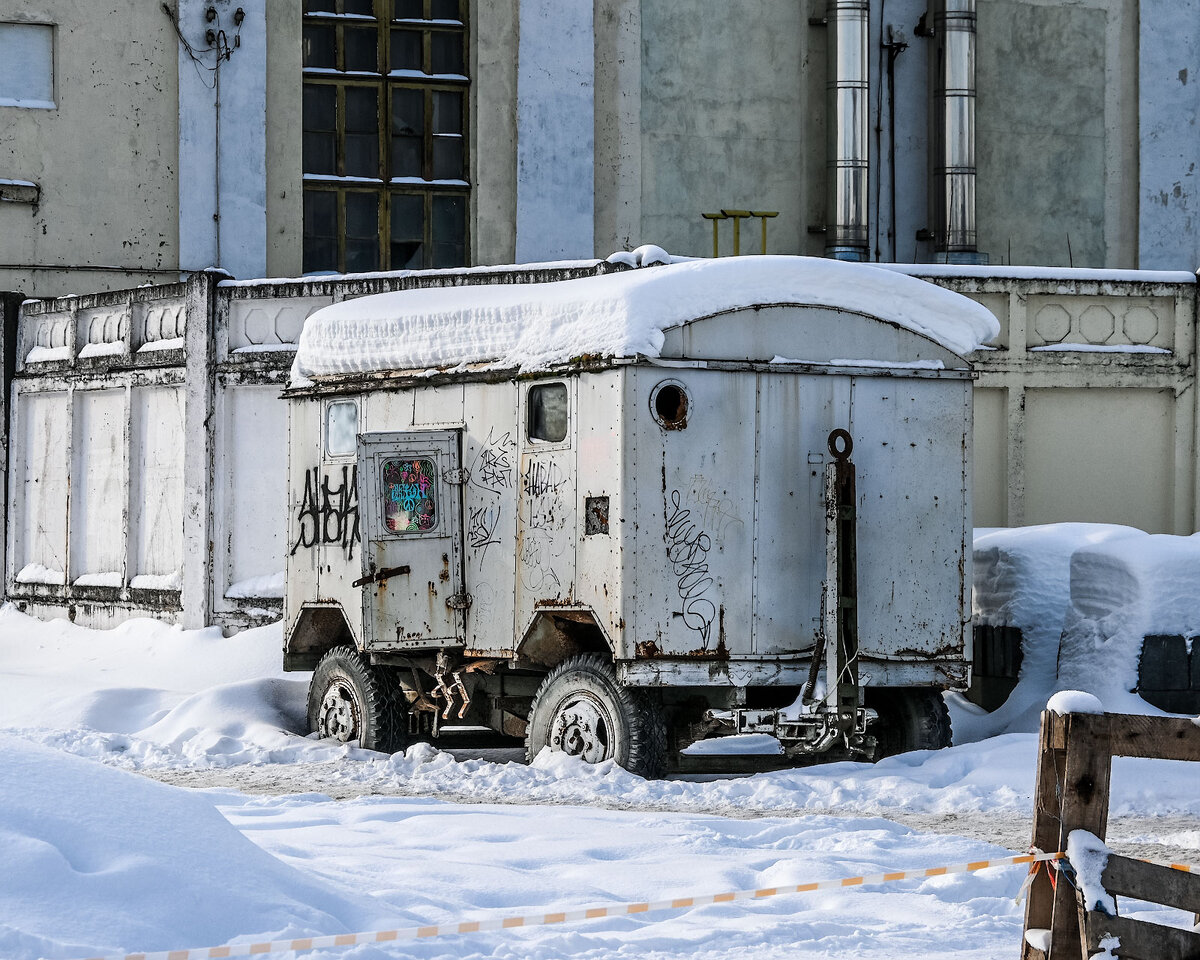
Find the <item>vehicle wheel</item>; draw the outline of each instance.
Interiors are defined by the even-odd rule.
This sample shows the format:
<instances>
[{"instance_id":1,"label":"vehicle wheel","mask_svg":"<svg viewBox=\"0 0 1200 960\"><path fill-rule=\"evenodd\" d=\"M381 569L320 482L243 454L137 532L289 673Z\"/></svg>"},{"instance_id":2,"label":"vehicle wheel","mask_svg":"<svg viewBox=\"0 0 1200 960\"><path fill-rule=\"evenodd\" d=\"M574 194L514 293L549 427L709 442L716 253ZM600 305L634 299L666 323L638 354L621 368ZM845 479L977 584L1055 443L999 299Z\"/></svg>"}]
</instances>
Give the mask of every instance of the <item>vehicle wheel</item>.
<instances>
[{"instance_id":1,"label":"vehicle wheel","mask_svg":"<svg viewBox=\"0 0 1200 960\"><path fill-rule=\"evenodd\" d=\"M309 730L344 743L356 741L364 748L389 753L404 749L407 738L406 708L400 687L389 670L371 666L353 646L343 645L330 649L319 662L309 686L307 712Z\"/></svg>"},{"instance_id":2,"label":"vehicle wheel","mask_svg":"<svg viewBox=\"0 0 1200 960\"><path fill-rule=\"evenodd\" d=\"M545 747L579 757L589 764L612 759L628 771L650 779L663 776L666 768L666 727L659 704L642 691L620 685L610 662L597 655L589 654L569 658L551 671L540 686L531 706L526 741L527 756L531 760Z\"/></svg>"},{"instance_id":3,"label":"vehicle wheel","mask_svg":"<svg viewBox=\"0 0 1200 960\"><path fill-rule=\"evenodd\" d=\"M927 688L871 690L866 705L876 710L879 716L870 728L877 740L876 760L914 750L940 749L951 745L951 725L949 713L940 691Z\"/></svg>"}]
</instances>

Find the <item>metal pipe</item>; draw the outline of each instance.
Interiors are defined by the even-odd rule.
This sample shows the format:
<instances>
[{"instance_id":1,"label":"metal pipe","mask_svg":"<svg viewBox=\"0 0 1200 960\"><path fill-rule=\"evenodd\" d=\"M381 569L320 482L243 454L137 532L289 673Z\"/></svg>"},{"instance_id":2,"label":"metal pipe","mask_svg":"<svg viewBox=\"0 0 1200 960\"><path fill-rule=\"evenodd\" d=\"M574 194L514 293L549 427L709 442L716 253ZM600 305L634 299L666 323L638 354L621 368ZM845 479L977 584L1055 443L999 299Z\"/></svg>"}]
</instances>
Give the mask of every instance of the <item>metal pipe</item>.
<instances>
[{"instance_id":1,"label":"metal pipe","mask_svg":"<svg viewBox=\"0 0 1200 960\"><path fill-rule=\"evenodd\" d=\"M827 82L828 111L827 120L827 174L826 255L837 259L868 260L868 123L869 119L868 34L869 0L829 0L826 17L828 29Z\"/></svg>"},{"instance_id":2,"label":"metal pipe","mask_svg":"<svg viewBox=\"0 0 1200 960\"><path fill-rule=\"evenodd\" d=\"M930 192L932 228L938 259L972 263L980 258L976 251L975 80L976 0L935 0L934 15L932 134L931 141L932 178Z\"/></svg>"}]
</instances>

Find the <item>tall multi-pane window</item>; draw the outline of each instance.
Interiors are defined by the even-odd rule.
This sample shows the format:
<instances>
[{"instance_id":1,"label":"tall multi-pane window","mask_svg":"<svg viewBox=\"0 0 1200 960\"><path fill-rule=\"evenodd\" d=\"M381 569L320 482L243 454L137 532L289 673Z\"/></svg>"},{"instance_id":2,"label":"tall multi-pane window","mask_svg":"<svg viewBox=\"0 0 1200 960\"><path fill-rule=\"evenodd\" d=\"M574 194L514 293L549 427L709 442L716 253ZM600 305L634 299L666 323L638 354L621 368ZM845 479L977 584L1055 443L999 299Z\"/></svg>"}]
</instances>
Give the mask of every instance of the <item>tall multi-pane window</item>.
<instances>
[{"instance_id":1,"label":"tall multi-pane window","mask_svg":"<svg viewBox=\"0 0 1200 960\"><path fill-rule=\"evenodd\" d=\"M469 185L467 178L467 0L304 0L303 63L304 270L344 272L465 265L468 253L467 220Z\"/></svg>"}]
</instances>

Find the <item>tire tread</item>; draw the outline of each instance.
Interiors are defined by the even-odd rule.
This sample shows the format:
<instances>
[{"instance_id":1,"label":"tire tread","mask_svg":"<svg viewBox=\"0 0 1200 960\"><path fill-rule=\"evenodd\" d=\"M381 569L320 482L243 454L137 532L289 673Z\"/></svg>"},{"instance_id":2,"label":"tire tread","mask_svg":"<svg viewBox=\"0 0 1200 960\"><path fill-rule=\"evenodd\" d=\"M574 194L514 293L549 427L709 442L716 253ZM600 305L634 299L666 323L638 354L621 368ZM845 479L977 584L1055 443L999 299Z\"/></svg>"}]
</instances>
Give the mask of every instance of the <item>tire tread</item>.
<instances>
[{"instance_id":1,"label":"tire tread","mask_svg":"<svg viewBox=\"0 0 1200 960\"><path fill-rule=\"evenodd\" d=\"M363 695L365 715L362 719L362 733L359 744L364 748L389 753L404 749L408 740L406 700L400 683L390 668L371 666L353 645L343 644L332 648L323 655L314 671L308 698L308 724L310 731L317 732L316 718L323 694L322 678L336 669L350 676L360 688Z\"/></svg>"},{"instance_id":2,"label":"tire tread","mask_svg":"<svg viewBox=\"0 0 1200 960\"><path fill-rule=\"evenodd\" d=\"M622 766L631 772L648 779L662 778L667 769L667 731L661 708L657 701L644 691L619 684L610 660L599 655L589 653L570 657L551 669L539 686L531 705L525 745L528 761L534 760L535 718L543 698L561 676L574 671L593 674L601 678L615 690L619 708L624 712L630 728L628 759Z\"/></svg>"}]
</instances>

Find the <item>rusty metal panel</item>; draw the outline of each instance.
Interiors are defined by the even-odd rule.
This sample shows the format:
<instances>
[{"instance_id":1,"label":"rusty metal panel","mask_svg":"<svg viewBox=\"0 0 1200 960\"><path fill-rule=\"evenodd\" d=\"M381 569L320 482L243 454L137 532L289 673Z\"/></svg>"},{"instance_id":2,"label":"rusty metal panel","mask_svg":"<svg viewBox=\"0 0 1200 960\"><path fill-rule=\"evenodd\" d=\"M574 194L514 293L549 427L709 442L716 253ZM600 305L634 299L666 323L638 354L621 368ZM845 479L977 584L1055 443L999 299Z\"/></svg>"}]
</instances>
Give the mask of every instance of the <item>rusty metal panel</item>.
<instances>
[{"instance_id":1,"label":"rusty metal panel","mask_svg":"<svg viewBox=\"0 0 1200 960\"><path fill-rule=\"evenodd\" d=\"M324 404L320 399L294 399L289 401L287 426L288 446L287 460L284 623L289 636L303 603L324 599L320 583L320 546L327 527L319 513L320 501L313 502L315 479L318 487L324 473L322 461L322 435ZM355 637L361 637L361 609L356 604L344 610ZM345 513L332 525L336 527L349 521L351 534L357 534L357 487L352 514ZM336 529L339 548L346 538ZM354 545L356 560L358 544L352 539L346 546ZM351 561L346 559L343 564L349 571Z\"/></svg>"},{"instance_id":2,"label":"rusty metal panel","mask_svg":"<svg viewBox=\"0 0 1200 960\"><path fill-rule=\"evenodd\" d=\"M575 604L577 517L577 471L578 377L559 377L520 383L517 429L518 435L516 624L521 635L528 628L539 606L569 606ZM530 398L559 393L565 394L565 416L560 439L558 432L549 434L553 439L538 439L530 426Z\"/></svg>"},{"instance_id":3,"label":"rusty metal panel","mask_svg":"<svg viewBox=\"0 0 1200 960\"><path fill-rule=\"evenodd\" d=\"M621 582L623 545L632 534L632 525L627 523L621 479L625 464L623 436L624 419L622 381L626 370L618 369L579 378L578 447L579 472L576 509L579 520L577 543L578 566L576 600L594 611L600 625L611 641L616 642L621 633L622 598L629 589Z\"/></svg>"},{"instance_id":4,"label":"rusty metal panel","mask_svg":"<svg viewBox=\"0 0 1200 960\"><path fill-rule=\"evenodd\" d=\"M464 618L471 601L463 589L462 516L461 484L459 480L461 430L419 430L361 434L358 443L358 468L364 513L361 575L351 585L362 592L367 647L374 650L455 645L465 641Z\"/></svg>"},{"instance_id":5,"label":"rusty metal panel","mask_svg":"<svg viewBox=\"0 0 1200 960\"><path fill-rule=\"evenodd\" d=\"M777 374L760 374L754 579L754 653L760 655L789 655L814 647L820 630L821 583L826 574L824 483L825 464L830 458L826 441L831 430L849 425L850 379L845 377Z\"/></svg>"},{"instance_id":6,"label":"rusty metal panel","mask_svg":"<svg viewBox=\"0 0 1200 960\"><path fill-rule=\"evenodd\" d=\"M970 533L969 448L971 426L968 382L860 377L854 379L850 429L858 478L858 532L860 644L864 658L874 654L912 658L943 657L961 652L969 613L963 588L969 554L963 549Z\"/></svg>"},{"instance_id":7,"label":"rusty metal panel","mask_svg":"<svg viewBox=\"0 0 1200 960\"><path fill-rule=\"evenodd\" d=\"M468 473L464 491L465 553L466 590L472 597L472 604L466 614L467 646L475 650L496 652L514 649L515 617L514 560L517 554L517 507L518 469L516 412L518 385L510 383L466 385L464 399L465 422L463 463Z\"/></svg>"},{"instance_id":8,"label":"rusty metal panel","mask_svg":"<svg viewBox=\"0 0 1200 960\"><path fill-rule=\"evenodd\" d=\"M636 433L635 540L633 544L633 591L626 598L626 608L637 605L636 634L626 637L626 654L632 640L635 655L646 659L664 655L719 659L751 653L756 377L753 372L730 373L675 367L645 366L630 371L625 412L626 429ZM685 423L671 418L677 404L659 405L658 396L663 391L681 390L687 410Z\"/></svg>"}]
</instances>

